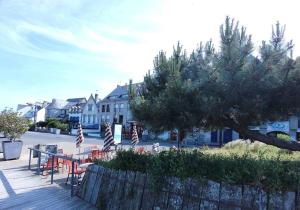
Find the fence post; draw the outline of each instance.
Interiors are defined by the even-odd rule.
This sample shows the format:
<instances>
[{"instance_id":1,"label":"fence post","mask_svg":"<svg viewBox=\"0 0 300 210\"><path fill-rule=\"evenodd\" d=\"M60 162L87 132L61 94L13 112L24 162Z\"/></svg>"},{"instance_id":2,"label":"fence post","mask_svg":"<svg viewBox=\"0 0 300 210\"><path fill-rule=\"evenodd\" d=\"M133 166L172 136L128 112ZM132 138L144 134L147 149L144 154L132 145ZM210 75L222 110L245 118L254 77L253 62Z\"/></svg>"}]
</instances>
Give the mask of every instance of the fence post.
<instances>
[{"instance_id":1,"label":"fence post","mask_svg":"<svg viewBox=\"0 0 300 210\"><path fill-rule=\"evenodd\" d=\"M74 160L72 160L72 170L71 185L71 197L75 196L74 195L74 167L75 163L74 165Z\"/></svg>"},{"instance_id":2,"label":"fence post","mask_svg":"<svg viewBox=\"0 0 300 210\"><path fill-rule=\"evenodd\" d=\"M54 168L54 155L52 155L52 161L51 174L51 184L53 184L53 180Z\"/></svg>"},{"instance_id":3,"label":"fence post","mask_svg":"<svg viewBox=\"0 0 300 210\"><path fill-rule=\"evenodd\" d=\"M38 151L38 166L37 171L38 175L40 175L40 171L41 159L41 153L42 152Z\"/></svg>"},{"instance_id":4,"label":"fence post","mask_svg":"<svg viewBox=\"0 0 300 210\"><path fill-rule=\"evenodd\" d=\"M30 148L29 158L29 162L28 169L31 170L31 156L32 150Z\"/></svg>"}]
</instances>

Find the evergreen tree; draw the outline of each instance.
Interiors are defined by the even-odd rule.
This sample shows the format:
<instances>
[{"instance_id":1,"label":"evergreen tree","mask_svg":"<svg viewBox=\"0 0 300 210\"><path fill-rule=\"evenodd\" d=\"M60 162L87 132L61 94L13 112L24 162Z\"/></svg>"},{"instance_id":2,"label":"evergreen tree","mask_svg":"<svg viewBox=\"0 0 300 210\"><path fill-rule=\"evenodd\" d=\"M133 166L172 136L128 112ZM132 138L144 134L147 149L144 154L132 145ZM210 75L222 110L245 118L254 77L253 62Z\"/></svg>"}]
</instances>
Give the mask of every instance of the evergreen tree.
<instances>
[{"instance_id":1,"label":"evergreen tree","mask_svg":"<svg viewBox=\"0 0 300 210\"><path fill-rule=\"evenodd\" d=\"M171 57L167 58L165 53L161 51L154 61L154 71L146 75L144 79L144 90L141 98L136 98L131 102L133 114L140 120L157 129L166 130L177 128L181 130L189 129L195 126L207 129L228 127L238 131L242 136L276 146L292 150L300 150L300 144L294 141L287 142L261 134L255 133L247 128L251 125L257 125L276 120L286 119L293 114L299 113L300 103L299 93L300 81L300 74L299 63L292 58L293 43L284 41L285 27L281 27L278 22L273 29L271 40L267 42L263 41L259 49L259 55L255 57L253 44L244 27L239 27L239 24L227 17L224 24L220 28L221 41L219 51L215 50L212 41L202 44L187 58L186 53L182 51L182 47L178 44Z\"/></svg>"}]
</instances>

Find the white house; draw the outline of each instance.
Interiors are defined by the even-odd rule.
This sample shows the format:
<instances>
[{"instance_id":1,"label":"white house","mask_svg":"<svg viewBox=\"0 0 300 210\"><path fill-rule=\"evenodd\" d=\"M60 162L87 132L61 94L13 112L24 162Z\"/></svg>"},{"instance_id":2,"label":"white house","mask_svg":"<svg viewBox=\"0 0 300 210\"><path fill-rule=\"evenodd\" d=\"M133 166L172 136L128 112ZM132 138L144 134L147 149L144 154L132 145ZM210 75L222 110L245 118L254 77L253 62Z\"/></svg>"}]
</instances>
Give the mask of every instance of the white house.
<instances>
[{"instance_id":1,"label":"white house","mask_svg":"<svg viewBox=\"0 0 300 210\"><path fill-rule=\"evenodd\" d=\"M91 95L85 104L82 109L82 114L81 123L83 128L88 129L99 129L98 110L99 112L97 102L99 100L98 98L98 94L95 94L95 98L91 93Z\"/></svg>"},{"instance_id":2,"label":"white house","mask_svg":"<svg viewBox=\"0 0 300 210\"><path fill-rule=\"evenodd\" d=\"M42 103L38 102L34 103L27 103L26 105L22 104L18 104L17 111L18 113L19 111L20 116L30 120L33 122L36 122L45 121L46 117L46 107L47 107L49 103L45 101Z\"/></svg>"},{"instance_id":3,"label":"white house","mask_svg":"<svg viewBox=\"0 0 300 210\"><path fill-rule=\"evenodd\" d=\"M73 106L77 106L83 103L86 103L86 98L69 98L71 99L64 100L56 99L52 99L52 101L46 109L46 118L52 118L60 120L64 120L69 119L69 111Z\"/></svg>"}]
</instances>

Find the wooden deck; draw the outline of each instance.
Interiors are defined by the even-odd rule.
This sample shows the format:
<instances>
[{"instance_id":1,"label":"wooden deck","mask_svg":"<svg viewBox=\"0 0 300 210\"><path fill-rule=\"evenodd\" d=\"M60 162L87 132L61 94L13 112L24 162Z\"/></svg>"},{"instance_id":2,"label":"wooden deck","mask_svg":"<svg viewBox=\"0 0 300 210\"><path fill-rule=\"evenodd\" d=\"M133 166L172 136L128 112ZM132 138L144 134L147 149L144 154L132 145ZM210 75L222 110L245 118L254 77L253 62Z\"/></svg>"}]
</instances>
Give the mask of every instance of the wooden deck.
<instances>
[{"instance_id":1,"label":"wooden deck","mask_svg":"<svg viewBox=\"0 0 300 210\"><path fill-rule=\"evenodd\" d=\"M50 184L50 176L37 176L34 170L28 170L28 162L23 160L4 161L0 160L0 210L9 209L23 210L28 209L40 209L44 210L49 209L55 210L56 209L61 209L68 210L75 209L79 210L84 209L96 209L89 204L75 196L71 198L70 187L64 184L67 173L54 174L54 183Z\"/></svg>"}]
</instances>

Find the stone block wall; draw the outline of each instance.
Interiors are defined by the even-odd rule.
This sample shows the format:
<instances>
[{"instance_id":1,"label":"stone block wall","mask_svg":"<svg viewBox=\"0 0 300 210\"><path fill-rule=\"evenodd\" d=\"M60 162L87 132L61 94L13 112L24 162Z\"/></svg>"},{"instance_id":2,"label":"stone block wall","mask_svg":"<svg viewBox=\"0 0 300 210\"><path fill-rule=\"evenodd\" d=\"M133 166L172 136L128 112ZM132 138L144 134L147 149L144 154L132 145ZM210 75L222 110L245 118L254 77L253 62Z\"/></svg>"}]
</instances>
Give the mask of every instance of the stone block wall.
<instances>
[{"instance_id":1,"label":"stone block wall","mask_svg":"<svg viewBox=\"0 0 300 210\"><path fill-rule=\"evenodd\" d=\"M94 165L89 166L81 184L77 191L77 196L90 203L100 209L115 210L113 209L144 210L192 210L196 209L205 210L271 210L300 210L300 197L298 192L290 192L269 194L260 189L249 186L237 186L209 181L204 184L192 179L188 179L183 181L177 178L168 178L163 186L157 186L154 191L150 176L139 172L125 171L118 171L109 169Z\"/></svg>"}]
</instances>

